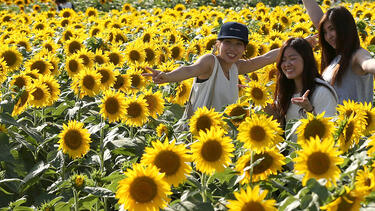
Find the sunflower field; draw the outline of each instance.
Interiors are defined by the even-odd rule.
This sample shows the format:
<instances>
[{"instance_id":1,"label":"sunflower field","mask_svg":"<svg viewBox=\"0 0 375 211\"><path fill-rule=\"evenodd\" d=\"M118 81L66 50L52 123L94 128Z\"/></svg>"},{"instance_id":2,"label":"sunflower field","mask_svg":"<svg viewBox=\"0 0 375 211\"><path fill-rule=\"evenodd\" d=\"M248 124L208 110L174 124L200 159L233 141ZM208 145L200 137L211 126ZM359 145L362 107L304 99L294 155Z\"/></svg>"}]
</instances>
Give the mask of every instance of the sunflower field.
<instances>
[{"instance_id":1,"label":"sunflower field","mask_svg":"<svg viewBox=\"0 0 375 211\"><path fill-rule=\"evenodd\" d=\"M267 6L259 1L255 5L240 4L234 7L217 6L215 0L205 5L200 1L182 1L172 7L162 1L138 1L131 4L120 1L77 1L77 10L67 9L57 12L52 0L1 0L0 11L0 210L134 210L138 211L149 210L206 210L375 210L375 110L371 104L361 104L349 101L337 107L338 115L332 118L309 114L303 120L290 122L283 131L278 122L263 112L263 108L273 100L277 70L274 63L246 76L240 76L240 98L237 103L218 111L201 108L197 110L190 120L181 121L193 80L157 85L148 77L141 76L150 67L167 72L183 65L192 64L200 56L211 52L222 22L235 21L246 24L250 31L250 41L243 58L251 58L279 47L290 37L306 37L317 32L301 4ZM362 46L375 54L375 3L371 2L339 3L348 8L356 19ZM321 5L323 10L338 5L326 0ZM314 49L316 60L320 62L320 48Z\"/></svg>"}]
</instances>

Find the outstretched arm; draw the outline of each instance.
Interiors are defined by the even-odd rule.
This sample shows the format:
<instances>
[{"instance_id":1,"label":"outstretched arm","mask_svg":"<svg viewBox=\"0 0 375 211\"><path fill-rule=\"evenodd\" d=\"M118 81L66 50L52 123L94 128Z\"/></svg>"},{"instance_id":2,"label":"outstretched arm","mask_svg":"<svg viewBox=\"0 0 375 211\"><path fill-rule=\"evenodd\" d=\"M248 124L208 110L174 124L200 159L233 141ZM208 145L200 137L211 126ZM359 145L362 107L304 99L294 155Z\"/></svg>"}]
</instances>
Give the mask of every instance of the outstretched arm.
<instances>
[{"instance_id":1,"label":"outstretched arm","mask_svg":"<svg viewBox=\"0 0 375 211\"><path fill-rule=\"evenodd\" d=\"M321 19L323 16L323 12L322 10L316 1L317 0L303 0L303 3L307 11L309 16L310 16L311 20L316 28L320 27L319 26L319 23Z\"/></svg>"},{"instance_id":2,"label":"outstretched arm","mask_svg":"<svg viewBox=\"0 0 375 211\"><path fill-rule=\"evenodd\" d=\"M152 68L148 67L146 68L152 72L150 73L144 73L141 75L146 76L152 76L153 81L158 84L163 83L174 82L178 82L194 77L206 75L209 77L210 72L209 71L213 69L211 67L214 61L212 60L214 59L211 54L206 54L198 59L194 64L186 66L182 66L168 73L152 69Z\"/></svg>"},{"instance_id":3,"label":"outstretched arm","mask_svg":"<svg viewBox=\"0 0 375 211\"><path fill-rule=\"evenodd\" d=\"M241 60L237 62L239 74L244 74L249 73L262 68L267 65L274 63L276 61L278 53L279 53L280 49L278 48L279 49L274 49L263 55L255 57L251 59L245 60Z\"/></svg>"},{"instance_id":4,"label":"outstretched arm","mask_svg":"<svg viewBox=\"0 0 375 211\"><path fill-rule=\"evenodd\" d=\"M354 55L354 62L358 64L365 73L371 73L375 74L375 60L368 51L362 48L361 47Z\"/></svg>"}]
</instances>

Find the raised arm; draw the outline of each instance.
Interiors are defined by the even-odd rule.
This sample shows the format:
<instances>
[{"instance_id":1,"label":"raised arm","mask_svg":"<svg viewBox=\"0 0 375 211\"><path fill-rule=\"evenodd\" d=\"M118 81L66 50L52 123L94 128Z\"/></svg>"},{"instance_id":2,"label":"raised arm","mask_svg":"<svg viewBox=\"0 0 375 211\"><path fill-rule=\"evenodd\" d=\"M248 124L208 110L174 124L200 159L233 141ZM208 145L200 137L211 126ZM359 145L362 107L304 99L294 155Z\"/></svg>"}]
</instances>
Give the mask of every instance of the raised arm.
<instances>
[{"instance_id":1,"label":"raised arm","mask_svg":"<svg viewBox=\"0 0 375 211\"><path fill-rule=\"evenodd\" d=\"M274 49L263 55L255 57L251 59L245 60L241 60L237 62L238 68L238 73L240 74L244 74L249 73L262 68L265 66L273 63L276 62L277 56L280 50L279 47L278 49Z\"/></svg>"},{"instance_id":2,"label":"raised arm","mask_svg":"<svg viewBox=\"0 0 375 211\"><path fill-rule=\"evenodd\" d=\"M319 26L319 23L321 19L323 16L323 12L322 10L316 1L317 0L303 0L303 3L307 11L309 16L310 16L311 20L316 28L320 27Z\"/></svg>"},{"instance_id":3,"label":"raised arm","mask_svg":"<svg viewBox=\"0 0 375 211\"><path fill-rule=\"evenodd\" d=\"M148 67L147 69L151 71L153 73L144 73L141 75L146 76L152 76L153 81L158 84L163 83L174 82L178 82L194 77L207 75L208 76L208 78L211 73L212 68L214 61L212 54L206 54L198 59L194 64L186 66L182 66L172 71L167 73L165 72L158 71Z\"/></svg>"},{"instance_id":4,"label":"raised arm","mask_svg":"<svg viewBox=\"0 0 375 211\"><path fill-rule=\"evenodd\" d=\"M375 74L375 60L368 51L362 48L358 50L357 50L354 55L354 62L358 64L363 71L363 72Z\"/></svg>"}]
</instances>

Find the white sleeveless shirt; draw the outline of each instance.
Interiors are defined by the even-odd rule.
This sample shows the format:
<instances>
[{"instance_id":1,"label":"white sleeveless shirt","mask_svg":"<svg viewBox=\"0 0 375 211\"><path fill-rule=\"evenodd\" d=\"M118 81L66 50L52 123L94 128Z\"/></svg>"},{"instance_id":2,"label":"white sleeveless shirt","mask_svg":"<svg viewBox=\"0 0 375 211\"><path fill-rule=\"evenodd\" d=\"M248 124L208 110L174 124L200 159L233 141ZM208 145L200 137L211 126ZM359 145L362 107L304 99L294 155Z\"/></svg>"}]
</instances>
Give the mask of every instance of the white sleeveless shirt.
<instances>
[{"instance_id":1,"label":"white sleeveless shirt","mask_svg":"<svg viewBox=\"0 0 375 211\"><path fill-rule=\"evenodd\" d=\"M221 111L222 107L232 104L236 102L238 98L238 69L235 63L230 67L229 72L229 79L225 76L222 68L216 56L214 55L215 62L214 67L209 79L201 83L197 83L196 80L194 81L191 92L191 100L193 107L193 111L196 111L198 107L202 107L206 106L208 109L213 108L217 111Z\"/></svg>"}]
</instances>

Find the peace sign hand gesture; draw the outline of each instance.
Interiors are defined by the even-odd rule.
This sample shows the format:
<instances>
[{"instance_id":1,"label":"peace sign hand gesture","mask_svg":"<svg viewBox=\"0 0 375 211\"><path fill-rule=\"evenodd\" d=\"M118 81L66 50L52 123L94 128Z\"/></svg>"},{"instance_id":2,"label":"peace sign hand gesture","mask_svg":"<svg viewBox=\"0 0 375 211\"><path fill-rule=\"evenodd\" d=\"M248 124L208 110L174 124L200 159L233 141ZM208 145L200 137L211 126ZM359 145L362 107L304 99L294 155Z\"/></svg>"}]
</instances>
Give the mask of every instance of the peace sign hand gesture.
<instances>
[{"instance_id":1,"label":"peace sign hand gesture","mask_svg":"<svg viewBox=\"0 0 375 211\"><path fill-rule=\"evenodd\" d=\"M146 67L147 70L151 71L151 73L142 73L142 76L151 76L153 81L155 82L153 83L159 84L168 82L168 78L165 72L158 71L153 69L154 68Z\"/></svg>"},{"instance_id":2,"label":"peace sign hand gesture","mask_svg":"<svg viewBox=\"0 0 375 211\"><path fill-rule=\"evenodd\" d=\"M302 97L296 97L291 99L291 101L292 103L297 105L301 107L306 111L308 112L312 112L314 109L309 100L308 97L310 90L307 90L303 95Z\"/></svg>"}]
</instances>

